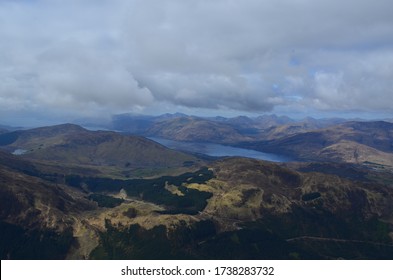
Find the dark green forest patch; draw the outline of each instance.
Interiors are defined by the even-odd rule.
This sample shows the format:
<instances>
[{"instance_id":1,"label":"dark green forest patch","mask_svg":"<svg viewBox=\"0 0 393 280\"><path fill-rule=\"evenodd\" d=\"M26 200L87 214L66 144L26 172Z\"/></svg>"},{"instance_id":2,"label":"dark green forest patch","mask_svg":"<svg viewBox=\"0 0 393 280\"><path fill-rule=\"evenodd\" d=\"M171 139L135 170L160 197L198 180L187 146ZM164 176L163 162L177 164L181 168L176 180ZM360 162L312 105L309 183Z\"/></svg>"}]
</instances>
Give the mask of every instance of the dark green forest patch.
<instances>
[{"instance_id":1,"label":"dark green forest patch","mask_svg":"<svg viewBox=\"0 0 393 280\"><path fill-rule=\"evenodd\" d=\"M180 213L194 215L203 210L207 206L207 201L212 195L211 193L187 188L183 184L197 183L201 184L213 178L213 173L205 167L197 171L185 173L178 176L165 176L153 179L139 179L123 180L106 178L74 176L66 176L66 183L75 187L81 187L84 183L91 192L97 193L104 192L118 192L123 188L129 197L134 197L160 205L166 206L166 210L161 213L168 214L178 214ZM169 191L164 187L168 184L176 186L184 196L179 196Z\"/></svg>"},{"instance_id":2,"label":"dark green forest patch","mask_svg":"<svg viewBox=\"0 0 393 280\"><path fill-rule=\"evenodd\" d=\"M318 192L311 192L313 193L308 193L303 195L302 198L303 201L309 201L314 200L321 197L321 194Z\"/></svg>"},{"instance_id":3,"label":"dark green forest patch","mask_svg":"<svg viewBox=\"0 0 393 280\"><path fill-rule=\"evenodd\" d=\"M0 221L0 256L2 260L8 259L23 260L33 260L31 259L43 260L64 259L71 245L74 240L72 230L71 228L61 233L59 233L49 230L26 230L19 226Z\"/></svg>"},{"instance_id":4,"label":"dark green forest patch","mask_svg":"<svg viewBox=\"0 0 393 280\"><path fill-rule=\"evenodd\" d=\"M212 220L204 220L191 225L182 223L170 231L163 225L147 230L138 225L132 225L127 228L116 228L108 220L106 223L106 232L102 233L100 237L100 245L91 253L90 258L95 259L293 259L293 255L299 256L303 258L314 258L317 256L309 254L285 241L277 236L267 231L262 227L250 227L242 230L218 233Z\"/></svg>"}]
</instances>

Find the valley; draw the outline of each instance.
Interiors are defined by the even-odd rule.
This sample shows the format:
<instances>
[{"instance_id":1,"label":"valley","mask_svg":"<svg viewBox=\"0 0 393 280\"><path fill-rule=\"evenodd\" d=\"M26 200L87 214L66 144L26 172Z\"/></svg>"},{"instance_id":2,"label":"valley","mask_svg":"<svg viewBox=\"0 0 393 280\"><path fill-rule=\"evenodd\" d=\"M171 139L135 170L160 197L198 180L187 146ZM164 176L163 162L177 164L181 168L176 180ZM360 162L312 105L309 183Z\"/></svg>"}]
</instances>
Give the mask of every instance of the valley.
<instances>
[{"instance_id":1,"label":"valley","mask_svg":"<svg viewBox=\"0 0 393 280\"><path fill-rule=\"evenodd\" d=\"M227 118L220 117L206 118L177 114L151 117L124 115L114 117L111 127L125 133L132 133L158 140L171 147L179 149L203 151L203 147L199 148L197 144L218 144L275 155L272 160L268 155L267 160L282 161L292 160L297 161L344 162L365 165L371 167L382 166L386 168L393 168L393 124L388 121L377 121L347 120L338 118L324 119L307 118L300 120L294 120L284 116L265 115L254 118L243 117ZM142 118L144 126L136 128ZM259 159L264 159L261 154Z\"/></svg>"},{"instance_id":2,"label":"valley","mask_svg":"<svg viewBox=\"0 0 393 280\"><path fill-rule=\"evenodd\" d=\"M104 0L96 1L0 0L0 257L2 261L2 279L109 278L154 274L182 279L273 275L279 278L301 277L306 280L320 276L324 278L387 278L393 271L393 1L311 1L266 1L250 0L182 1ZM366 262L279 262L273 260L371 260ZM27 260L128 260L100 262L31 262ZM204 260L200 262L139 262L133 260Z\"/></svg>"},{"instance_id":3,"label":"valley","mask_svg":"<svg viewBox=\"0 0 393 280\"><path fill-rule=\"evenodd\" d=\"M146 118L140 123L135 120L128 128L122 118L123 132L91 131L73 124L67 124L22 130L9 130L0 132L0 195L1 259L339 259L393 259L393 196L392 149L393 125L387 122L344 122L340 120L307 120L307 124L297 126L288 118L271 117L250 120L246 118L196 120L192 117L165 115L162 119ZM166 129L157 129L162 121Z\"/></svg>"},{"instance_id":4,"label":"valley","mask_svg":"<svg viewBox=\"0 0 393 280\"><path fill-rule=\"evenodd\" d=\"M181 151L189 152L201 155L206 155L212 157L242 157L251 158L270 161L275 162L283 162L290 161L290 158L282 156L275 154L260 152L255 150L248 149L244 149L237 147L227 145L217 144L202 142L178 141L165 139L161 138L151 137L148 138L159 143L169 148Z\"/></svg>"}]
</instances>

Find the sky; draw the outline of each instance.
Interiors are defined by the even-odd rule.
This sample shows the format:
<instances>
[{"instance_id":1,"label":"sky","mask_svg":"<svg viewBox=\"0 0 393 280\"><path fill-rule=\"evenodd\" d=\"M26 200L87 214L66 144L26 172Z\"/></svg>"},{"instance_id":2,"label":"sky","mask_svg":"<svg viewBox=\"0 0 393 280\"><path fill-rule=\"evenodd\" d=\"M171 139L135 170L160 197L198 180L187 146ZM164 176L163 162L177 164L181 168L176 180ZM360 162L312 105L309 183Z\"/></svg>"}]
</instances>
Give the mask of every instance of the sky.
<instances>
[{"instance_id":1,"label":"sky","mask_svg":"<svg viewBox=\"0 0 393 280\"><path fill-rule=\"evenodd\" d=\"M210 0L0 0L0 123L21 125L36 122L62 122L88 118L108 119L114 114L128 113L141 114L155 114L180 112L197 115L257 115L273 113L292 116L344 116L393 117L393 2L389 0Z\"/></svg>"}]
</instances>

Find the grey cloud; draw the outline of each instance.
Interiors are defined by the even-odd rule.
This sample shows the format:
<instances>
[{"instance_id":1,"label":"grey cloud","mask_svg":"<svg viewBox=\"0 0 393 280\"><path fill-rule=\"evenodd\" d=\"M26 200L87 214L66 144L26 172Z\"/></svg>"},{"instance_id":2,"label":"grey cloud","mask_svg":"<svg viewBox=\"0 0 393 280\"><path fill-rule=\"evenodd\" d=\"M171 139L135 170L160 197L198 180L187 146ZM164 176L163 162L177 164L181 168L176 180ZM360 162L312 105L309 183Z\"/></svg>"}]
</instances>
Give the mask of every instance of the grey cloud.
<instances>
[{"instance_id":1,"label":"grey cloud","mask_svg":"<svg viewBox=\"0 0 393 280\"><path fill-rule=\"evenodd\" d=\"M342 1L280 0L272 1L245 0L189 1L136 0L64 1L38 0L34 1L0 1L0 98L2 114L20 111L33 112L43 110L62 112L64 115L113 113L123 111L148 110L162 103L168 106L200 109L235 110L249 112L261 112L283 108L287 111L309 108L326 111L390 111L393 106L391 95L393 68L393 18L390 13L393 4L388 0Z\"/></svg>"},{"instance_id":2,"label":"grey cloud","mask_svg":"<svg viewBox=\"0 0 393 280\"><path fill-rule=\"evenodd\" d=\"M161 5L157 2L151 5L145 4L142 15L152 13L144 20L139 15L132 16L128 23L130 40L137 43L132 50L138 55L133 66L137 76L153 89L156 97L187 106L218 107L222 105L233 109L248 110L268 110L278 105L287 106L312 106L321 110L388 110L390 105L385 100L390 91L390 79L378 71L368 71L369 66L378 63L377 67L389 71L392 62L388 59L377 59L375 55L388 58L393 52L393 21L389 12L392 5L389 1L304 1L245 1L240 4L236 1L193 2L186 4L181 1L170 1L168 5ZM258 89L248 80L241 83L231 82L231 90L221 84L224 76L228 81L236 81L247 75L259 77ZM371 93L378 97L369 102L365 102ZM169 72L171 77L170 81L161 78ZM146 28L139 29L141 21ZM222 77L215 80L209 77Z\"/></svg>"}]
</instances>

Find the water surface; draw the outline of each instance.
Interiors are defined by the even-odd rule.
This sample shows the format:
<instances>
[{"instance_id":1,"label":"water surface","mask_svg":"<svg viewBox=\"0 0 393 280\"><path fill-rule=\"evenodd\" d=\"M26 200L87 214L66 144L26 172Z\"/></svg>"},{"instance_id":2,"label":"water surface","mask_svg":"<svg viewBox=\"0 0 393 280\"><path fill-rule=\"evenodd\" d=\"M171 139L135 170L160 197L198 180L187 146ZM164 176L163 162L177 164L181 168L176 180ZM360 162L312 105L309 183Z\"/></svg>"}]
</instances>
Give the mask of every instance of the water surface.
<instances>
[{"instance_id":1,"label":"water surface","mask_svg":"<svg viewBox=\"0 0 393 280\"><path fill-rule=\"evenodd\" d=\"M11 153L14 155L22 155L26 153L27 151L28 150L21 149L17 149Z\"/></svg>"},{"instance_id":2,"label":"water surface","mask_svg":"<svg viewBox=\"0 0 393 280\"><path fill-rule=\"evenodd\" d=\"M276 162L286 162L291 160L287 157L275 154L261 152L253 150L218 144L199 142L187 142L177 141L160 138L152 137L148 138L163 145L169 148L188 152L205 154L205 155L217 157L232 156L238 156L242 157L251 158Z\"/></svg>"}]
</instances>

